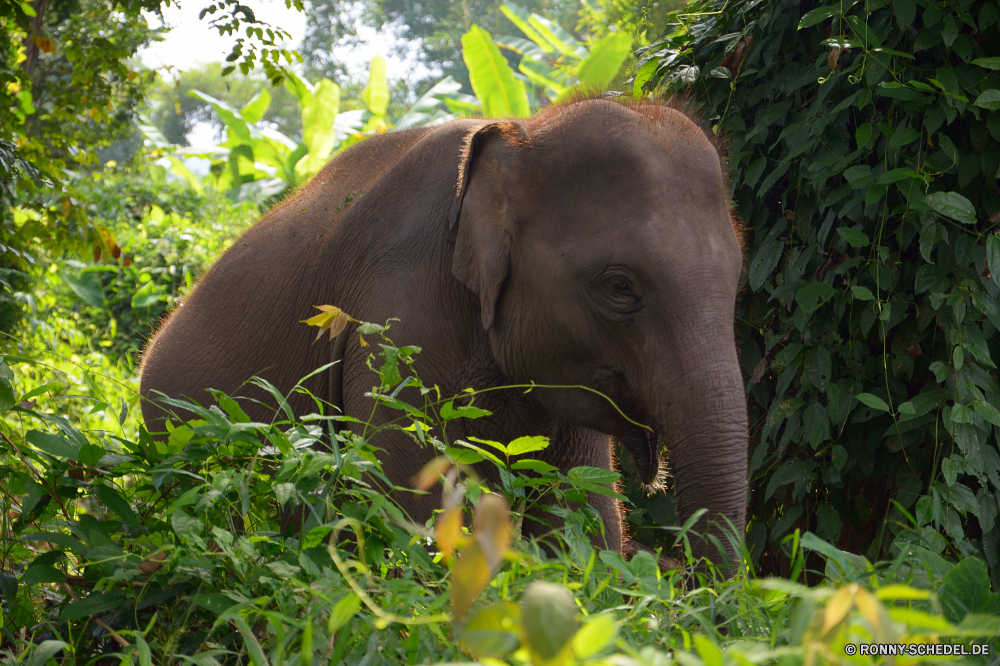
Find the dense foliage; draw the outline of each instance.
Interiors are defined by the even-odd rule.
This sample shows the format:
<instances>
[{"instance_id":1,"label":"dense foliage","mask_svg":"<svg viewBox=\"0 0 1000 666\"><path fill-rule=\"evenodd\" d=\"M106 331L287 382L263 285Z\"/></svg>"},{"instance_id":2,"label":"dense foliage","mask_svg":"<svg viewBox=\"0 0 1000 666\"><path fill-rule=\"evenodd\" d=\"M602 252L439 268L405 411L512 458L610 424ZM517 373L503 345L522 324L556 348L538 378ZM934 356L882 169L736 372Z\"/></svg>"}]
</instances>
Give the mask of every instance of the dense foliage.
<instances>
[{"instance_id":1,"label":"dense foliage","mask_svg":"<svg viewBox=\"0 0 1000 666\"><path fill-rule=\"evenodd\" d=\"M0 658L33 663L77 663L314 664L437 663L469 656L511 664L670 664L669 651L686 666L741 664L779 659L839 661L847 643L890 642L953 645L971 654L1000 633L1000 594L983 594L990 584L984 563L972 557L956 564L906 553L875 567L808 534L795 541L793 555L799 568L807 551L827 558L826 570L813 573L832 585L811 590L791 581L727 581L679 572L665 576L646 552L626 563L617 552L594 550L587 534L602 529L592 510L574 511L567 505L618 476L609 471L579 466L564 475L542 462L523 457L548 445L544 438L524 437L510 443L441 441L434 436L448 420L480 417L484 411L423 390L424 404L406 405L395 397L405 373L410 386L420 386L408 365L419 349L394 346L381 326L363 324L357 330L380 344L371 361L381 380L370 395L401 415L394 425L441 454L416 481L424 489L444 483L444 510L430 526L411 524L376 486L357 481L383 479L370 438L379 428L365 428L365 437L335 432L337 420L317 398L316 413L297 419L278 390L256 379L282 407L270 423L251 423L236 401L215 393L216 405L206 408L175 400L165 404L197 413L196 421L174 424L166 440L153 440L142 430L132 437L134 418L126 405L97 404L111 429L85 430L28 402L48 388L26 386L20 370L31 363L15 357L0 365L0 393L6 426L0 436ZM517 517L541 497L557 498L549 510L566 518L566 527L546 538L550 551L517 537ZM464 465L487 459L499 466L505 486L488 490ZM316 319L329 329L341 316L332 307ZM471 513L471 534L461 528L466 505ZM326 435L332 449L310 448ZM684 530L674 529L675 540L684 545ZM854 663L875 664L869 655Z\"/></svg>"},{"instance_id":2,"label":"dense foliage","mask_svg":"<svg viewBox=\"0 0 1000 666\"><path fill-rule=\"evenodd\" d=\"M882 0L828 4L790 0L758 0L746 3L696 2L676 15L664 38L647 49L633 84L637 92L655 87L700 100L713 131L728 139L734 205L746 228L746 288L736 310L751 418L749 548L764 571L788 571L787 536L797 529L814 531L845 550L877 558L903 551L980 558L988 563L995 586L1000 580L1000 523L998 519L1000 404L995 360L1000 359L1000 192L1000 13L993 0Z\"/></svg>"},{"instance_id":3,"label":"dense foliage","mask_svg":"<svg viewBox=\"0 0 1000 666\"><path fill-rule=\"evenodd\" d=\"M827 6L772 0L738 4L695 0L644 55L632 87L691 93L705 105L707 122L730 142L733 198L747 229L747 283L736 313L751 410L751 514L743 570L730 582L702 570L663 574L646 552L626 563L617 552L593 550L588 536L602 529L592 509L571 510L587 491L629 494L632 535L683 560L689 552L669 494L649 496L631 485L628 455L620 488L614 472L580 467L563 474L539 461L510 459L545 447L544 438L523 437L513 442L446 442L434 437L446 420L483 415L424 386L422 405L405 405L395 397L417 348L395 346L382 326L361 324L380 381L370 395L401 415L394 425L442 455L416 481L423 488L443 484L443 510L427 526L410 524L372 481L381 477L371 436L339 435L322 399L312 415L279 410L271 423L250 423L236 401L220 394L208 409L171 402L198 415L155 441L141 427L134 365L146 336L216 256L266 205L264 181L293 185L336 150L371 133L476 112L524 116L537 102L613 76L630 35L635 44L666 4L590 1L580 17L594 39L614 25L620 34L584 41L511 3L486 10L506 14L528 39L494 38L476 25L475 3L369 6L421 16L448 11L455 28L441 40L474 72L471 97L452 78L441 81L409 108L394 107L383 64L374 63L367 89L352 100L329 79L314 86L292 75L283 99L243 73L228 105L208 92L199 98L229 132L206 179L191 173L153 128L151 150L120 166L97 150L128 135L147 74L122 64L148 34L134 2L0 1L0 61L0 278L7 286L0 312L23 317L0 363L0 663L281 664L433 663L470 657L494 664L875 664L877 656L844 656L847 643L913 643L913 656L924 643L1000 648L998 403L1000 224L1000 35L996 5L986 0L853 2ZM214 2L221 29L243 21L252 31L230 62L249 72L255 44L274 38L241 4ZM540 544L518 538L519 516L543 495L566 524ZM499 466L503 487L486 488L464 466L485 459ZM346 315L327 305L311 322L336 333ZM278 78L280 51L268 51L267 76ZM110 73L87 81L80 67L102 68ZM788 579L757 580L756 570Z\"/></svg>"}]
</instances>

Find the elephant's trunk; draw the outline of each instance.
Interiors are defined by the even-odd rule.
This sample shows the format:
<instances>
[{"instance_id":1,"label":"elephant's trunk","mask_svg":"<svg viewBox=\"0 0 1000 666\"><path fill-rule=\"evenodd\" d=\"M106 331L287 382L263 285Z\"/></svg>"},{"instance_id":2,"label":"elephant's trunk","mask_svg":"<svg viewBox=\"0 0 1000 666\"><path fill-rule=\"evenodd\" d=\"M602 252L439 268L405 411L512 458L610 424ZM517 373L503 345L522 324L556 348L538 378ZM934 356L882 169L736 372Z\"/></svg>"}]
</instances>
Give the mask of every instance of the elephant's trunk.
<instances>
[{"instance_id":1,"label":"elephant's trunk","mask_svg":"<svg viewBox=\"0 0 1000 666\"><path fill-rule=\"evenodd\" d=\"M660 394L671 396L665 403L659 420L669 455L678 514L683 523L702 507L708 510L693 528L696 533L714 535L722 542L734 573L736 569L736 552L726 532L731 532L725 519L731 521L741 539L745 530L748 474L747 445L748 434L745 394L730 327L728 335L712 338L707 336L684 347L686 358L678 364L683 370L673 387ZM707 557L717 565L724 566L724 559L712 540L697 538L692 535L691 544L696 557Z\"/></svg>"}]
</instances>

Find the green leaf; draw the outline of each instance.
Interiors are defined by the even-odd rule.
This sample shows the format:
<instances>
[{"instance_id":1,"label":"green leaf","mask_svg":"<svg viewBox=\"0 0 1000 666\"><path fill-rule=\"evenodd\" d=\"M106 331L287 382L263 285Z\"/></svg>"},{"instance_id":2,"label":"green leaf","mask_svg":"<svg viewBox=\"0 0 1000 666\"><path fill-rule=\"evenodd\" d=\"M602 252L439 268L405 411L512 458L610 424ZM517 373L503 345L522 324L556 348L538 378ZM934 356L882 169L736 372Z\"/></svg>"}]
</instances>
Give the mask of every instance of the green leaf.
<instances>
[{"instance_id":1,"label":"green leaf","mask_svg":"<svg viewBox=\"0 0 1000 666\"><path fill-rule=\"evenodd\" d=\"M805 313L812 313L828 301L835 295L836 291L833 287L828 284L822 282L807 285L799 289L795 295L795 300Z\"/></svg>"},{"instance_id":2,"label":"green leaf","mask_svg":"<svg viewBox=\"0 0 1000 666\"><path fill-rule=\"evenodd\" d=\"M845 170L843 175L848 181L853 189L861 189L868 186L871 182L872 178L872 170L870 166L866 165L855 165Z\"/></svg>"},{"instance_id":3,"label":"green leaf","mask_svg":"<svg viewBox=\"0 0 1000 666\"><path fill-rule=\"evenodd\" d=\"M482 103L486 115L494 117L527 117L530 113L527 94L522 82L518 80L488 33L477 25L473 25L471 29L462 36L463 57L467 65L473 90Z\"/></svg>"},{"instance_id":4,"label":"green leaf","mask_svg":"<svg viewBox=\"0 0 1000 666\"><path fill-rule=\"evenodd\" d=\"M1000 412L991 404L984 401L977 401L972 405L978 415L985 420L995 426L1000 427Z\"/></svg>"},{"instance_id":5,"label":"green leaf","mask_svg":"<svg viewBox=\"0 0 1000 666\"><path fill-rule=\"evenodd\" d=\"M853 247L866 247L869 245L870 241L869 237L864 232L854 229L843 227L838 227L837 232L845 241Z\"/></svg>"},{"instance_id":6,"label":"green leaf","mask_svg":"<svg viewBox=\"0 0 1000 666\"><path fill-rule=\"evenodd\" d=\"M987 263L993 282L1000 287L1000 233L995 233L988 236L986 242L986 257Z\"/></svg>"},{"instance_id":7,"label":"green leaf","mask_svg":"<svg viewBox=\"0 0 1000 666\"><path fill-rule=\"evenodd\" d=\"M520 30L545 53L553 53L555 50L549 42L530 25L529 20L531 14L515 3L505 0L499 10Z\"/></svg>"},{"instance_id":8,"label":"green leaf","mask_svg":"<svg viewBox=\"0 0 1000 666\"><path fill-rule=\"evenodd\" d=\"M530 470L542 473L549 473L558 471L558 468L548 463L534 459L524 459L511 464L511 470Z\"/></svg>"},{"instance_id":9,"label":"green leaf","mask_svg":"<svg viewBox=\"0 0 1000 666\"><path fill-rule=\"evenodd\" d=\"M5 377L0 377L0 415L14 408L18 403L14 390L9 380Z\"/></svg>"},{"instance_id":10,"label":"green leaf","mask_svg":"<svg viewBox=\"0 0 1000 666\"><path fill-rule=\"evenodd\" d=\"M920 137L920 132L911 128L903 128L896 131L888 142L889 147L900 147L905 146L919 139Z\"/></svg>"},{"instance_id":11,"label":"green leaf","mask_svg":"<svg viewBox=\"0 0 1000 666\"><path fill-rule=\"evenodd\" d=\"M377 116L385 115L389 99L389 92L386 74L386 61L380 56L373 56L370 65L369 84L363 93L364 100L370 112Z\"/></svg>"},{"instance_id":12,"label":"green leaf","mask_svg":"<svg viewBox=\"0 0 1000 666\"><path fill-rule=\"evenodd\" d=\"M339 108L340 90L337 84L325 78L317 83L311 97L302 110L303 142L309 151L304 160L303 170L305 175L317 173L325 164L336 144L334 125Z\"/></svg>"},{"instance_id":13,"label":"green leaf","mask_svg":"<svg viewBox=\"0 0 1000 666\"><path fill-rule=\"evenodd\" d=\"M315 88L308 81L297 76L294 72L286 71L285 76L284 83L286 87L297 99L300 107L304 107L310 100Z\"/></svg>"},{"instance_id":14,"label":"green leaf","mask_svg":"<svg viewBox=\"0 0 1000 666\"><path fill-rule=\"evenodd\" d=\"M49 565L36 564L29 566L19 580L21 585L30 586L36 585L42 583L61 583L66 581L65 575L58 569Z\"/></svg>"},{"instance_id":15,"label":"green leaf","mask_svg":"<svg viewBox=\"0 0 1000 666\"><path fill-rule=\"evenodd\" d=\"M573 481L582 481L601 484L612 484L620 478L620 474L616 472L595 467L587 466L580 466L570 469L566 477Z\"/></svg>"},{"instance_id":16,"label":"green leaf","mask_svg":"<svg viewBox=\"0 0 1000 666\"><path fill-rule=\"evenodd\" d=\"M29 430L25 437L28 442L40 450L55 457L71 460L79 461L80 451L82 447L77 443L62 437L35 430Z\"/></svg>"},{"instance_id":17,"label":"green leaf","mask_svg":"<svg viewBox=\"0 0 1000 666\"><path fill-rule=\"evenodd\" d=\"M975 557L967 557L942 577L939 595L945 616L952 624L961 621L967 614L993 610L993 597L990 593L990 578L986 563Z\"/></svg>"},{"instance_id":18,"label":"green leaf","mask_svg":"<svg viewBox=\"0 0 1000 666\"><path fill-rule=\"evenodd\" d=\"M475 612L463 626L457 636L460 648L477 659L502 659L514 651L520 645L519 636L521 620L520 605L508 602L499 602L484 607Z\"/></svg>"},{"instance_id":19,"label":"green leaf","mask_svg":"<svg viewBox=\"0 0 1000 666\"><path fill-rule=\"evenodd\" d=\"M860 148L865 147L870 141L872 134L872 125L866 122L859 125L855 132L857 145Z\"/></svg>"},{"instance_id":20,"label":"green leaf","mask_svg":"<svg viewBox=\"0 0 1000 666\"><path fill-rule=\"evenodd\" d=\"M979 66L987 69L1000 70L1000 57L986 57L982 58L972 59L971 64Z\"/></svg>"},{"instance_id":21,"label":"green leaf","mask_svg":"<svg viewBox=\"0 0 1000 666\"><path fill-rule=\"evenodd\" d=\"M773 240L764 244L757 252L750 266L749 275L749 284L754 291L758 291L765 281L777 266L782 255L784 244L778 240Z\"/></svg>"},{"instance_id":22,"label":"green leaf","mask_svg":"<svg viewBox=\"0 0 1000 666\"><path fill-rule=\"evenodd\" d=\"M565 56L571 59L576 59L580 56L577 52L578 42L572 35L563 29L556 23L537 14L533 13L529 17L528 22L541 36Z\"/></svg>"},{"instance_id":23,"label":"green leaf","mask_svg":"<svg viewBox=\"0 0 1000 666\"><path fill-rule=\"evenodd\" d=\"M258 122L264 115L271 102L271 95L266 89L262 89L254 95L254 97L241 109L240 114L247 123L253 124Z\"/></svg>"},{"instance_id":24,"label":"green leaf","mask_svg":"<svg viewBox=\"0 0 1000 666\"><path fill-rule=\"evenodd\" d=\"M18 539L22 541L36 541L45 542L66 548L82 555L86 553L88 549L78 540L70 535L58 532L45 532L41 533L32 533L19 535Z\"/></svg>"},{"instance_id":25,"label":"green leaf","mask_svg":"<svg viewBox=\"0 0 1000 666\"><path fill-rule=\"evenodd\" d=\"M861 403L869 407L880 411L889 412L890 410L889 406L881 398L869 393L859 393L854 397Z\"/></svg>"},{"instance_id":26,"label":"green leaf","mask_svg":"<svg viewBox=\"0 0 1000 666\"><path fill-rule=\"evenodd\" d=\"M975 224L977 221L973 204L964 196L955 192L937 192L926 197L927 201L934 210L945 216L966 224Z\"/></svg>"},{"instance_id":27,"label":"green leaf","mask_svg":"<svg viewBox=\"0 0 1000 666\"><path fill-rule=\"evenodd\" d=\"M862 301L873 301L875 298L871 291L867 287L855 285L851 285L851 289L855 299Z\"/></svg>"},{"instance_id":28,"label":"green leaf","mask_svg":"<svg viewBox=\"0 0 1000 666\"><path fill-rule=\"evenodd\" d=\"M518 68L534 84L544 88L548 88L557 97L563 94L567 89L563 82L557 80L559 73L556 69L544 64L528 58L522 58Z\"/></svg>"},{"instance_id":29,"label":"green leaf","mask_svg":"<svg viewBox=\"0 0 1000 666\"><path fill-rule=\"evenodd\" d=\"M842 11L840 5L832 5L817 8L810 11L803 15L798 25L799 30L810 27L822 22L831 17L838 14Z\"/></svg>"},{"instance_id":30,"label":"green leaf","mask_svg":"<svg viewBox=\"0 0 1000 666\"><path fill-rule=\"evenodd\" d=\"M100 309L104 307L104 291L97 273L92 271L85 270L78 277L67 273L62 275L63 279L71 288L84 302L92 307Z\"/></svg>"},{"instance_id":31,"label":"green leaf","mask_svg":"<svg viewBox=\"0 0 1000 666\"><path fill-rule=\"evenodd\" d=\"M53 640L46 640L35 646L31 653L30 658L25 661L26 666L44 666L61 650L70 646L69 644L61 641ZM34 16L34 12L30 15Z\"/></svg>"},{"instance_id":32,"label":"green leaf","mask_svg":"<svg viewBox=\"0 0 1000 666\"><path fill-rule=\"evenodd\" d=\"M361 608L361 600L356 593L352 593L337 602L331 610L327 623L327 632L331 636L347 624Z\"/></svg>"},{"instance_id":33,"label":"green leaf","mask_svg":"<svg viewBox=\"0 0 1000 666\"><path fill-rule=\"evenodd\" d=\"M175 174L186 180L191 187L199 194L204 194L204 188L199 177L189 170L183 162L175 156L169 154L167 157L171 164L170 172Z\"/></svg>"},{"instance_id":34,"label":"green leaf","mask_svg":"<svg viewBox=\"0 0 1000 666\"><path fill-rule=\"evenodd\" d=\"M251 139L251 131L246 121L241 117L240 113L227 104L199 90L191 90L188 94L209 104L226 127L230 138L234 138L240 143L249 143Z\"/></svg>"},{"instance_id":35,"label":"green leaf","mask_svg":"<svg viewBox=\"0 0 1000 666\"><path fill-rule=\"evenodd\" d=\"M592 45L589 55L580 63L576 73L579 80L582 85L594 91L604 91L611 82L627 58L631 55L632 47L631 37L624 32L617 32L607 36Z\"/></svg>"},{"instance_id":36,"label":"green leaf","mask_svg":"<svg viewBox=\"0 0 1000 666\"><path fill-rule=\"evenodd\" d=\"M610 613L602 613L598 615L589 617L573 638L573 652L577 659L585 659L599 652L612 642L617 632L617 624Z\"/></svg>"},{"instance_id":37,"label":"green leaf","mask_svg":"<svg viewBox=\"0 0 1000 666\"><path fill-rule=\"evenodd\" d=\"M915 17L916 9L916 0L893 0L892 7L899 26L904 29L908 27L912 24Z\"/></svg>"},{"instance_id":38,"label":"green leaf","mask_svg":"<svg viewBox=\"0 0 1000 666\"><path fill-rule=\"evenodd\" d=\"M87 598L70 602L63 610L59 617L61 622L67 622L102 613L119 607L123 602L118 592L92 592Z\"/></svg>"},{"instance_id":39,"label":"green leaf","mask_svg":"<svg viewBox=\"0 0 1000 666\"><path fill-rule=\"evenodd\" d=\"M121 495L117 489L95 483L91 488L98 499L129 525L135 528L140 527L140 521L138 516L134 512L129 504Z\"/></svg>"},{"instance_id":40,"label":"green leaf","mask_svg":"<svg viewBox=\"0 0 1000 666\"><path fill-rule=\"evenodd\" d=\"M131 300L131 308L138 309L148 307L162 301L166 301L168 297L164 288L150 280L134 293Z\"/></svg>"},{"instance_id":41,"label":"green leaf","mask_svg":"<svg viewBox=\"0 0 1000 666\"><path fill-rule=\"evenodd\" d=\"M513 440L507 447L507 452L509 456L514 456L546 449L549 445L549 438L542 436L525 436Z\"/></svg>"},{"instance_id":42,"label":"green leaf","mask_svg":"<svg viewBox=\"0 0 1000 666\"><path fill-rule=\"evenodd\" d=\"M974 104L979 107L991 110L1000 110L1000 90L996 89L989 89L982 92L975 101Z\"/></svg>"},{"instance_id":43,"label":"green leaf","mask_svg":"<svg viewBox=\"0 0 1000 666\"><path fill-rule=\"evenodd\" d=\"M435 114L446 108L442 98L452 96L460 92L461 86L453 77L449 76L437 82L434 86L418 99L396 123L396 129L403 129L421 125L432 119Z\"/></svg>"},{"instance_id":44,"label":"green leaf","mask_svg":"<svg viewBox=\"0 0 1000 666\"><path fill-rule=\"evenodd\" d=\"M509 50L517 54L532 60L540 61L544 58L546 51L532 41L520 37L504 36L495 36L494 41L498 47Z\"/></svg>"}]
</instances>

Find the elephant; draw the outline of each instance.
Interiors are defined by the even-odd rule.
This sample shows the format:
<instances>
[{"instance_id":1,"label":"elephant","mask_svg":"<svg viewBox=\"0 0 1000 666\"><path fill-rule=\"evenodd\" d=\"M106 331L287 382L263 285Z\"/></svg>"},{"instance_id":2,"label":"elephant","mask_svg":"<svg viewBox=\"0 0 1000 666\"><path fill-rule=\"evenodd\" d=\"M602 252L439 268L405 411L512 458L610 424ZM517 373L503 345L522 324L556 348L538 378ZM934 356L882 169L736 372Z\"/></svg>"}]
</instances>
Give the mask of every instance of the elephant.
<instances>
[{"instance_id":1,"label":"elephant","mask_svg":"<svg viewBox=\"0 0 1000 666\"><path fill-rule=\"evenodd\" d=\"M313 369L337 361L305 386L350 416L365 420L371 413L370 387L379 384L365 362L370 353L348 329L331 344L313 344L314 330L298 322L314 314L313 305L332 304L357 320L382 323L393 317L392 340L421 348L414 366L424 384L440 386L441 394L533 383L550 388L496 390L478 394L475 404L491 414L480 419L448 421L448 439L478 438L507 442L524 435L549 436L550 448L533 455L565 471L581 465L613 469L613 437L632 455L640 482L653 486L661 475L660 449L668 451L679 518L706 509L694 530L718 535L727 553L713 550L712 539L693 539L695 554L718 562L735 551L721 529L726 519L743 534L748 491L746 403L734 335L734 310L743 268L741 237L727 197L724 156L710 133L681 104L604 98L557 103L527 119L458 119L437 126L394 131L373 136L339 154L302 189L269 212L226 251L153 337L141 363L141 396L187 396L203 402L208 388L267 402L268 394L243 382L257 374L286 392ZM435 454L400 431L384 430L375 439L384 473L395 486L405 486ZM587 497L604 525L603 547L633 553L636 546L624 533L620 503L600 494ZM441 504L438 495L398 494L400 505L416 522L426 521ZM166 416L156 402L144 400L143 415L151 432ZM293 393L288 400L297 415L316 411L311 398ZM269 420L267 407L248 400L244 409L253 420ZM487 481L500 482L496 468L480 462L475 470ZM524 520L525 535L542 534L544 521Z\"/></svg>"}]
</instances>

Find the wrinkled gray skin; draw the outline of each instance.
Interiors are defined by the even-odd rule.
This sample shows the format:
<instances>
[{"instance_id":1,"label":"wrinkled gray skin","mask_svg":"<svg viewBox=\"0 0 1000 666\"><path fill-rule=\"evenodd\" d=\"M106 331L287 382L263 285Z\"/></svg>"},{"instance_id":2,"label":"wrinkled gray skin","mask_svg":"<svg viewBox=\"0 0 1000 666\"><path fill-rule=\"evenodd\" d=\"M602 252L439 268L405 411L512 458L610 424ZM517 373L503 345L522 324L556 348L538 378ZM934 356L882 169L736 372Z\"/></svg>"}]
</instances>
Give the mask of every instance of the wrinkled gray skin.
<instances>
[{"instance_id":1,"label":"wrinkled gray skin","mask_svg":"<svg viewBox=\"0 0 1000 666\"><path fill-rule=\"evenodd\" d=\"M747 487L747 424L743 389L734 342L734 308L743 254L727 208L721 158L701 129L678 109L650 104L627 106L607 100L586 100L551 109L527 121L460 120L437 127L399 131L372 138L338 156L302 192L273 211L232 246L155 336L143 361L141 389L210 402L206 387L265 400L263 392L240 384L257 373L286 391L312 370L335 359L341 362L306 385L359 420L368 418L371 402L363 394L379 382L364 363L370 352L349 329L336 342L312 344L316 330L297 322L314 314L313 305L334 304L359 320L381 323L393 317L392 340L422 347L415 366L425 385L440 385L443 395L510 384L584 385L611 397L630 418L654 430L634 426L598 395L577 388L487 392L475 400L493 416L448 425L449 438L479 437L506 442L523 435L547 435L553 443L540 457L564 470L580 465L612 468L610 434L624 442L644 483L656 480L660 444L668 448L680 519L705 506L714 525L721 514L744 530ZM386 476L405 487L433 454L402 433L390 432L377 439ZM619 505L594 494L588 499L602 517L609 549L624 546ZM421 523L440 505L440 497L397 493L404 508ZM163 412L147 400L142 407L149 430L162 430ZM311 400L295 394L289 400L298 415L315 411ZM243 407L254 420L271 420L272 413L246 400ZM704 541L695 548L718 562L720 554ZM526 520L525 532L541 533L541 526ZM498 480L494 468L478 469L487 479Z\"/></svg>"}]
</instances>

